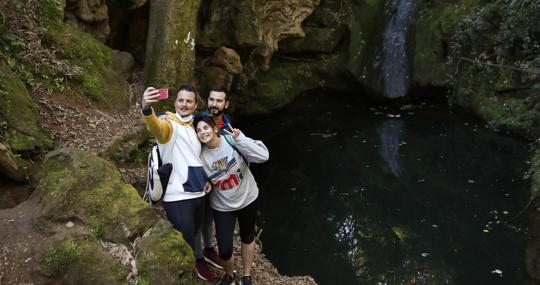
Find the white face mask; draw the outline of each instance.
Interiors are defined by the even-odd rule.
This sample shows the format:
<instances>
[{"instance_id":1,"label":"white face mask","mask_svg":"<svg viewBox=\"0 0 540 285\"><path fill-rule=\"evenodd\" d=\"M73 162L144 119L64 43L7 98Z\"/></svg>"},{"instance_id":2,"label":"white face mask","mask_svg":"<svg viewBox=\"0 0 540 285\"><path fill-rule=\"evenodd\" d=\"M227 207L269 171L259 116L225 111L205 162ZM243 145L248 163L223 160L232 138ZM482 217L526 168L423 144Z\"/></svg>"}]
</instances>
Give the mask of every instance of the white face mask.
<instances>
[{"instance_id":1,"label":"white face mask","mask_svg":"<svg viewBox=\"0 0 540 285\"><path fill-rule=\"evenodd\" d=\"M185 117L183 117L179 114L177 112L176 115L180 121L184 122L184 123L188 122L192 120L194 116L195 115L191 114Z\"/></svg>"}]
</instances>

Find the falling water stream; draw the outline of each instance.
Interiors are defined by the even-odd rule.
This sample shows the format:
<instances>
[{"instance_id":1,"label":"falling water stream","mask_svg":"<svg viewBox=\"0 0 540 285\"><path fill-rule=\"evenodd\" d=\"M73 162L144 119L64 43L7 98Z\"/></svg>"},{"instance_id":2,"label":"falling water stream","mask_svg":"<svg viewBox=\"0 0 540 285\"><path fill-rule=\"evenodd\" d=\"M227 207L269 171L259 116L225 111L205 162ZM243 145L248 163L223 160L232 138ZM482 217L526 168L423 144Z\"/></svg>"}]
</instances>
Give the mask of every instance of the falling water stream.
<instances>
[{"instance_id":1,"label":"falling water stream","mask_svg":"<svg viewBox=\"0 0 540 285\"><path fill-rule=\"evenodd\" d=\"M394 108L371 105L352 96L319 91L304 94L288 108L270 116L244 122L243 131L249 136L263 140L270 150L271 160L262 165L251 165L260 189L260 222L263 251L284 275L312 275L320 285L348 284L523 284L525 242L527 230L515 216L527 202L529 181L522 178L528 166L526 162L529 156L526 142L505 133L499 133L484 127L483 123L456 109L451 114L444 103L417 103Z\"/></svg>"},{"instance_id":2,"label":"falling water stream","mask_svg":"<svg viewBox=\"0 0 540 285\"><path fill-rule=\"evenodd\" d=\"M384 82L384 96L392 98L404 97L407 93L409 82L409 75L410 71L409 62L409 58L407 48L407 40L410 31L411 25L414 21L414 0L395 0L395 9L391 10L392 14L390 20L387 25L384 36L383 48L384 54L383 68Z\"/></svg>"}]
</instances>

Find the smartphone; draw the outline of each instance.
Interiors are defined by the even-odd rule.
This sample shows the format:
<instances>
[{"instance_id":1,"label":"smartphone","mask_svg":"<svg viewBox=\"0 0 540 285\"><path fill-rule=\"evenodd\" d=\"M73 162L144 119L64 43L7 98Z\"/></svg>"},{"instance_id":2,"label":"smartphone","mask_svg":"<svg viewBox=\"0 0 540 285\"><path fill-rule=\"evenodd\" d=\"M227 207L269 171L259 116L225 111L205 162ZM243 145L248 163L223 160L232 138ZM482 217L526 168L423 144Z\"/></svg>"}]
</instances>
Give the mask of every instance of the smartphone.
<instances>
[{"instance_id":1,"label":"smartphone","mask_svg":"<svg viewBox=\"0 0 540 285\"><path fill-rule=\"evenodd\" d=\"M158 89L159 91L159 95L158 100L161 100L168 99L168 89L166 88L162 88Z\"/></svg>"}]
</instances>

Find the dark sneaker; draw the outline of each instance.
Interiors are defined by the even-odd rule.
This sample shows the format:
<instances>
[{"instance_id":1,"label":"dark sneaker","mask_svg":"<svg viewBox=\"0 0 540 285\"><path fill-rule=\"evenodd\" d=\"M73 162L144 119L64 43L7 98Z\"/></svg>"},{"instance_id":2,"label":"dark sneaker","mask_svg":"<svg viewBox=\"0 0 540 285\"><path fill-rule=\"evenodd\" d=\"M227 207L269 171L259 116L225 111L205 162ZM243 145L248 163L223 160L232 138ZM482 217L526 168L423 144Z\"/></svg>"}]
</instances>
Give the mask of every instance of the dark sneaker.
<instances>
[{"instance_id":1,"label":"dark sneaker","mask_svg":"<svg viewBox=\"0 0 540 285\"><path fill-rule=\"evenodd\" d=\"M209 248L205 248L203 251L203 256L205 261L216 268L221 269L223 269L220 257L219 256L213 247Z\"/></svg>"},{"instance_id":2,"label":"dark sneaker","mask_svg":"<svg viewBox=\"0 0 540 285\"><path fill-rule=\"evenodd\" d=\"M240 285L252 285L252 283L251 276L245 276L241 278Z\"/></svg>"},{"instance_id":3,"label":"dark sneaker","mask_svg":"<svg viewBox=\"0 0 540 285\"><path fill-rule=\"evenodd\" d=\"M213 281L214 277L212 273L208 267L206 263L203 259L199 259L201 260L196 260L196 264L195 265L197 274L200 279L207 281Z\"/></svg>"},{"instance_id":4,"label":"dark sneaker","mask_svg":"<svg viewBox=\"0 0 540 285\"><path fill-rule=\"evenodd\" d=\"M233 277L226 274L225 274L221 280L217 283L215 284L218 285L234 285L236 284Z\"/></svg>"}]
</instances>

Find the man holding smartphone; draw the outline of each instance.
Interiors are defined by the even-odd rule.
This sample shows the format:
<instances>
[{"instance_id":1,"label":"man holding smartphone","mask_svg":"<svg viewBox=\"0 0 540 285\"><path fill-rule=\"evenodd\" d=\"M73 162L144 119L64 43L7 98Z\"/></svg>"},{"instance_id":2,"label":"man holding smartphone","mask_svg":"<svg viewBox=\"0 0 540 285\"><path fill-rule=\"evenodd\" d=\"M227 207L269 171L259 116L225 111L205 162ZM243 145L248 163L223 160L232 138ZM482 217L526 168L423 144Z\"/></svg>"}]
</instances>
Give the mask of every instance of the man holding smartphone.
<instances>
[{"instance_id":1,"label":"man holding smartphone","mask_svg":"<svg viewBox=\"0 0 540 285\"><path fill-rule=\"evenodd\" d=\"M196 235L200 230L205 212L206 201L205 196L212 189L200 160L201 146L192 124L195 110L200 99L194 86L187 84L181 86L174 104L176 113L166 112L166 120L159 120L150 104L168 97L168 91L149 87L144 91L142 102L142 109L143 119L152 135L156 138L163 163L171 163L173 167L167 188L163 197L163 204L169 220L176 229L180 231L188 244L195 250ZM203 268L199 265L204 264L201 256L196 256L197 260L196 267L198 276L204 279L213 278L207 267Z\"/></svg>"}]
</instances>

